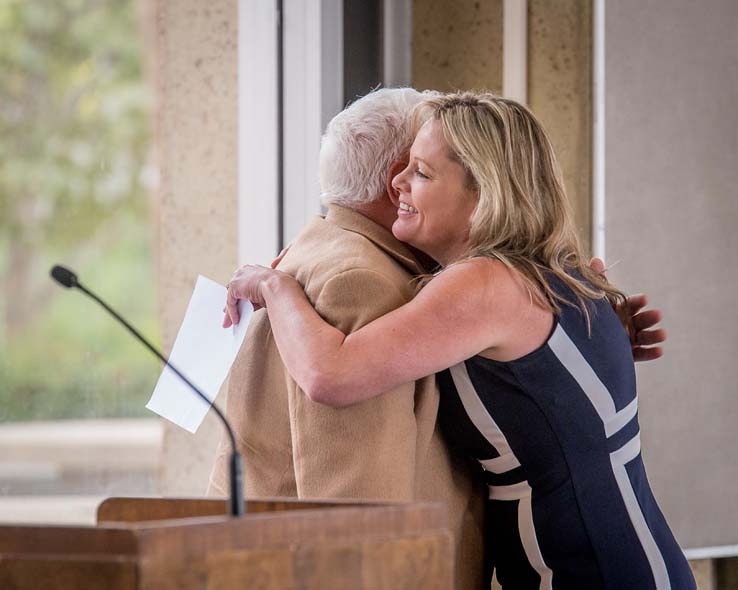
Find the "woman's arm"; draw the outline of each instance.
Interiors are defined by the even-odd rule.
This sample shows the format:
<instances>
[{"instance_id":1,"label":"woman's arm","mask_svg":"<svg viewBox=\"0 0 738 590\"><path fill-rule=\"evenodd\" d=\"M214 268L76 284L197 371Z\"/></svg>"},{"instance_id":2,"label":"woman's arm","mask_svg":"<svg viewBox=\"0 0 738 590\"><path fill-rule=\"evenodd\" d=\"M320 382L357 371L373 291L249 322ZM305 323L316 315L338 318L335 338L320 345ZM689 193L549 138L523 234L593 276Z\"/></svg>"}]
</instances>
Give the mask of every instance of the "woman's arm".
<instances>
[{"instance_id":1,"label":"woman's arm","mask_svg":"<svg viewBox=\"0 0 738 590\"><path fill-rule=\"evenodd\" d=\"M510 305L520 304L519 284L514 283L508 270L495 261L479 259L448 268L425 287L413 301L347 335L327 323L315 312L298 283L286 274L259 267L244 267L234 278L229 287L229 311L238 298L248 298L257 306L266 306L278 348L288 370L303 390L315 401L335 406L347 405L370 398L397 385L420 378L446 368L495 345L505 335L510 323Z\"/></svg>"}]
</instances>

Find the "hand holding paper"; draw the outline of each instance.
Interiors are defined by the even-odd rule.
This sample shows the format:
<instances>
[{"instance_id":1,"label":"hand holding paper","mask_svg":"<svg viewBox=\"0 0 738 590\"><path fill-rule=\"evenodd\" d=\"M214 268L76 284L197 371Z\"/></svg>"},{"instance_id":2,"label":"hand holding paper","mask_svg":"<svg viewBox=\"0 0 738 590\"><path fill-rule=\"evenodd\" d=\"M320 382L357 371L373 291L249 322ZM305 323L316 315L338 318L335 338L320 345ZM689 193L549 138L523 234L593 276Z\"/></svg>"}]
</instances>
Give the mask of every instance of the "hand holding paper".
<instances>
[{"instance_id":1,"label":"hand holding paper","mask_svg":"<svg viewBox=\"0 0 738 590\"><path fill-rule=\"evenodd\" d=\"M204 277L199 276L184 318L170 355L170 362L186 375L213 402L233 363L243 341L253 309L249 301L239 301L240 323L229 328L221 328L223 303L226 299L226 288ZM210 406L195 395L169 368L164 367L151 398L146 407L192 433L196 432L208 411Z\"/></svg>"}]
</instances>

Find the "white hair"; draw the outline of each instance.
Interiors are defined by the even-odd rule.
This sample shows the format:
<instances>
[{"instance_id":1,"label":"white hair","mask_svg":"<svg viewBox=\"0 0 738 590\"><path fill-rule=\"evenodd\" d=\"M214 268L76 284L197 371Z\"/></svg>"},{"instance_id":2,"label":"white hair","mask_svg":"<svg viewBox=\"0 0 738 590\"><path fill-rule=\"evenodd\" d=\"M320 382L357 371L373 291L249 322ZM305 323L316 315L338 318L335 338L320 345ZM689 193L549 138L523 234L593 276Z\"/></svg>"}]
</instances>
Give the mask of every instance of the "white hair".
<instances>
[{"instance_id":1,"label":"white hair","mask_svg":"<svg viewBox=\"0 0 738 590\"><path fill-rule=\"evenodd\" d=\"M367 204L378 200L384 192L387 173L393 163L405 157L413 141L413 108L427 97L412 88L386 88L376 90L359 99L333 118L328 125L322 138L319 163L319 175L321 190L321 199L324 204L338 204L348 206Z\"/></svg>"}]
</instances>

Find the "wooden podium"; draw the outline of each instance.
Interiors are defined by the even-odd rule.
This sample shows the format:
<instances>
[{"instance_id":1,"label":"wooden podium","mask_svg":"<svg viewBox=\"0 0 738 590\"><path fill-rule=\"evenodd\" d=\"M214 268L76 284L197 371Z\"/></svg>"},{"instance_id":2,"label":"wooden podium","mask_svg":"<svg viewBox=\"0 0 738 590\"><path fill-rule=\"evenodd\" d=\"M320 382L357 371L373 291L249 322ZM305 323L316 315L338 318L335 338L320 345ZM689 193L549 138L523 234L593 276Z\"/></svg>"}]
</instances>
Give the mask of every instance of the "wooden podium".
<instances>
[{"instance_id":1,"label":"wooden podium","mask_svg":"<svg viewBox=\"0 0 738 590\"><path fill-rule=\"evenodd\" d=\"M41 526L0 526L0 590L66 590L93 589L116 590L420 590L451 590L453 586L453 544L443 505L432 503L387 504L364 504L332 502L307 502L283 499L247 501L247 515L238 519L226 515L226 500L195 499L111 498L99 505L97 527Z\"/></svg>"}]
</instances>

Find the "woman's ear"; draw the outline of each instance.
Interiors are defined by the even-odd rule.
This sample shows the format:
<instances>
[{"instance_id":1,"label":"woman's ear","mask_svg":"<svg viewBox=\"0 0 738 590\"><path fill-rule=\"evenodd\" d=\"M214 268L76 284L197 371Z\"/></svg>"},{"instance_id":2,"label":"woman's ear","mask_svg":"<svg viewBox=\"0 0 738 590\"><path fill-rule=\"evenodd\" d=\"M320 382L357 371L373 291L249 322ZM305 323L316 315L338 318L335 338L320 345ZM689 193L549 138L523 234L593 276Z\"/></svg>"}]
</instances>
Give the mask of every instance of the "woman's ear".
<instances>
[{"instance_id":1,"label":"woman's ear","mask_svg":"<svg viewBox=\"0 0 738 590\"><path fill-rule=\"evenodd\" d=\"M399 208L399 195L392 185L392 182L395 177L407 167L408 162L404 160L398 160L391 165L388 171L386 181L386 191L390 199L395 206Z\"/></svg>"}]
</instances>

